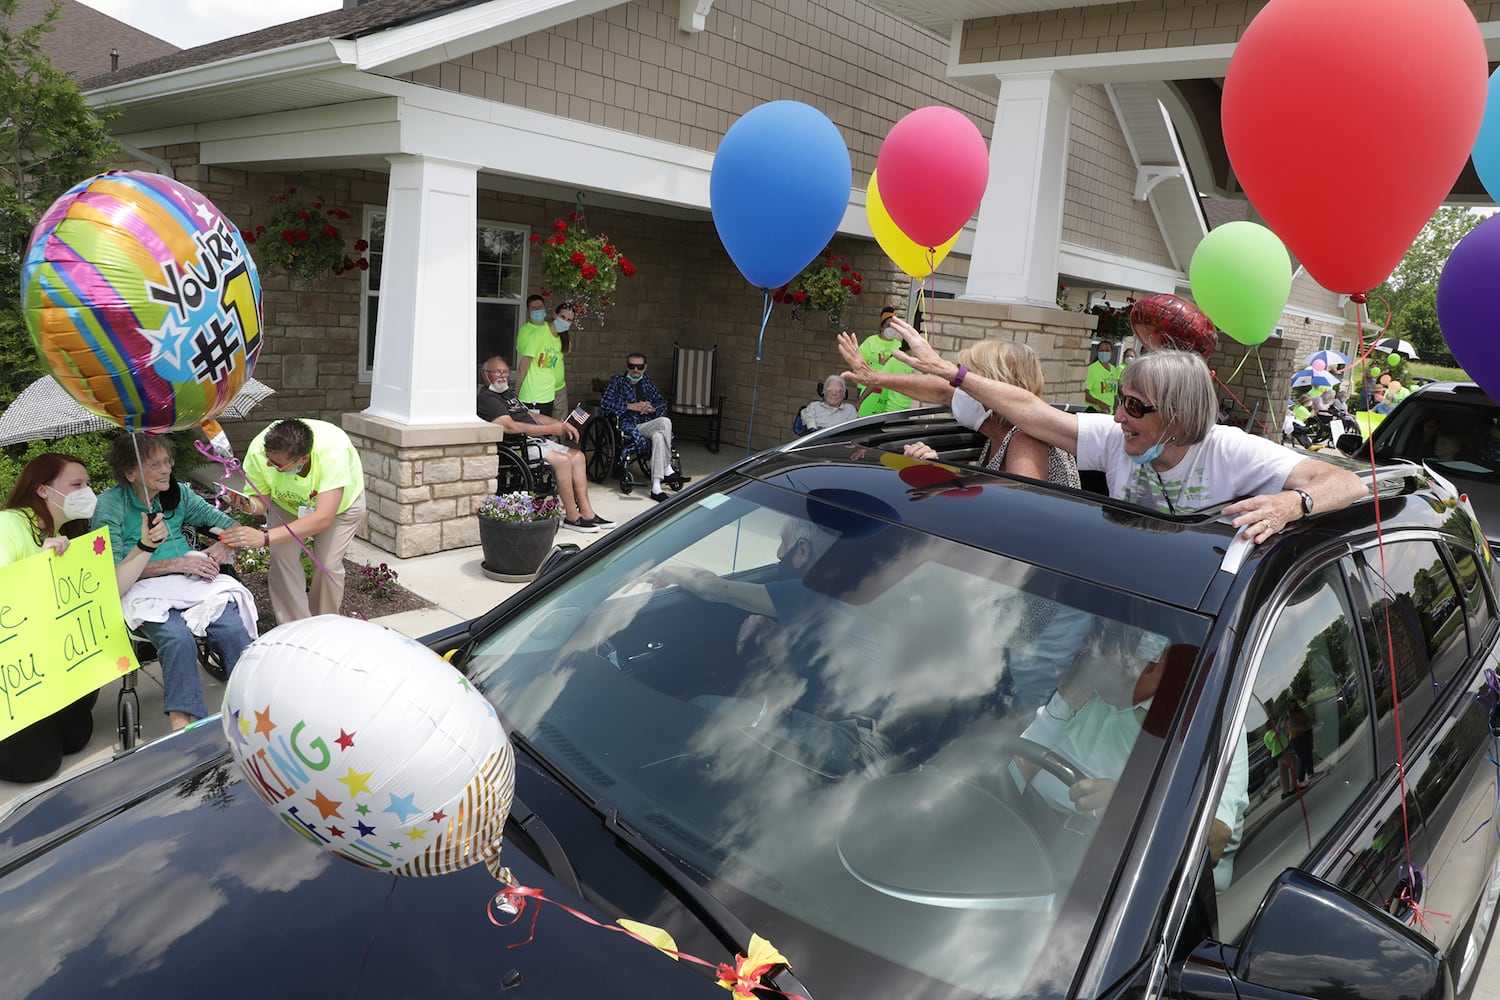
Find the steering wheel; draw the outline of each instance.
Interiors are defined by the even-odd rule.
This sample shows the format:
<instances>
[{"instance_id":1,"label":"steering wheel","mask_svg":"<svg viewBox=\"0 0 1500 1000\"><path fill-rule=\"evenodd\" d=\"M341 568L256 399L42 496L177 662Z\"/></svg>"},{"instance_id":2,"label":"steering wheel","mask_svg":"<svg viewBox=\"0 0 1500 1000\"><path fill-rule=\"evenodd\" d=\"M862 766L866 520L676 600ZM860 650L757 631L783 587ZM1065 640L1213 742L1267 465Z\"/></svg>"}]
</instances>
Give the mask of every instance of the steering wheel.
<instances>
[{"instance_id":1,"label":"steering wheel","mask_svg":"<svg viewBox=\"0 0 1500 1000\"><path fill-rule=\"evenodd\" d=\"M1045 746L1022 736L1017 735L999 738L998 743L1004 750L1033 764L1057 778L1064 786L1069 787L1081 780L1090 777L1058 754Z\"/></svg>"}]
</instances>

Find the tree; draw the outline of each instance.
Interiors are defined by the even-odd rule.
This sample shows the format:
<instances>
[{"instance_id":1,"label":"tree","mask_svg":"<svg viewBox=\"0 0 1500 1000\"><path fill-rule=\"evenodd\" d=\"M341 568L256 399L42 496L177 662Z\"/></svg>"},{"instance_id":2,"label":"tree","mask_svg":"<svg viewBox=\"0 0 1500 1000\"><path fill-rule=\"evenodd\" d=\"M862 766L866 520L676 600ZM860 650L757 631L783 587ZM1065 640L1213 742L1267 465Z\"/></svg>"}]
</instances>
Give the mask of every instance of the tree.
<instances>
[{"instance_id":1,"label":"tree","mask_svg":"<svg viewBox=\"0 0 1500 1000\"><path fill-rule=\"evenodd\" d=\"M28 26L17 23L20 0L0 0L0 116L0 232L0 406L7 405L20 390L45 371L32 348L21 308L20 271L30 234L45 209L67 189L101 170L117 151L105 118L89 109L74 79L53 67L41 43L60 14L60 3L51 7L40 22Z\"/></svg>"},{"instance_id":2,"label":"tree","mask_svg":"<svg viewBox=\"0 0 1500 1000\"><path fill-rule=\"evenodd\" d=\"M1458 242L1484 218L1466 207L1441 207L1418 235L1390 277L1377 288L1371 298L1372 319L1379 320L1376 303L1381 297L1390 305L1392 319L1390 334L1410 340L1418 350L1443 352L1447 350L1437 319L1435 304L1437 283L1443 267Z\"/></svg>"}]
</instances>

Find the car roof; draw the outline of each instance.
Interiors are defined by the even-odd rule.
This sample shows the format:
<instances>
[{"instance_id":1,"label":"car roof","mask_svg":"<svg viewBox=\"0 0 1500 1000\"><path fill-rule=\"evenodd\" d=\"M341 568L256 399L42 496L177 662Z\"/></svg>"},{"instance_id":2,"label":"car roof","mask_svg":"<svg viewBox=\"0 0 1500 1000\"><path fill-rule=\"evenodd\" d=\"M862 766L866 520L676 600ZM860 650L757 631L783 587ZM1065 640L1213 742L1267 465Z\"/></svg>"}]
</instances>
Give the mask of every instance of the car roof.
<instances>
[{"instance_id":1,"label":"car roof","mask_svg":"<svg viewBox=\"0 0 1500 1000\"><path fill-rule=\"evenodd\" d=\"M1202 603L1219 571L1236 571L1239 563L1225 559L1235 542L1235 528L1220 518L1221 507L1175 517L1091 492L976 469L962 458L977 453L978 436L957 424L945 409L923 409L855 421L796 440L739 464L737 471L777 487L1066 574L1185 608L1213 611ZM913 485L943 466L902 459L902 444L921 440L933 445L952 471L954 489L919 499ZM1404 463L1379 471L1382 498L1426 492L1441 500L1445 495L1419 467ZM1440 503L1383 504L1386 528L1408 525L1438 528L1447 509ZM1357 531L1375 525L1374 502L1368 498L1345 510L1313 519L1321 533ZM1310 456L1354 470L1369 481L1369 470L1337 454ZM1310 530L1296 523L1276 539ZM983 472L982 483L964 481ZM917 465L923 473L902 472Z\"/></svg>"}]
</instances>

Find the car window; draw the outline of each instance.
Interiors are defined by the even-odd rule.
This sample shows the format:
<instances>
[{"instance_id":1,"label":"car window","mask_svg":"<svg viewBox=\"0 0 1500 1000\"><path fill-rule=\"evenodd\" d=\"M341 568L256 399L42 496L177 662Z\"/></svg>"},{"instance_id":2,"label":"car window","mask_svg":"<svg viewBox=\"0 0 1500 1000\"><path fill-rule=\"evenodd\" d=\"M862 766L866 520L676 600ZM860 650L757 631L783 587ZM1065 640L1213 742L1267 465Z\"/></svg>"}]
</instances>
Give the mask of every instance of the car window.
<instances>
[{"instance_id":1,"label":"car window","mask_svg":"<svg viewBox=\"0 0 1500 1000\"><path fill-rule=\"evenodd\" d=\"M835 503L760 483L748 482L686 503L612 546L479 641L465 668L521 741L544 754L590 797L607 800L624 822L658 843L729 900L754 900L757 931L776 943L819 997L864 997L872 977L920 995L1013 996L1046 954L1053 974L1081 958L1080 948L1050 938L1065 913L1098 916L1129 837L1095 838L1102 828L1128 829L1150 784L1208 627L1203 618L849 509L868 500L850 493ZM1077 806L1053 772L1033 767L1024 734L1096 784L1088 806ZM1054 733L1037 724L1064 676L1085 692ZM1008 942L1001 952L973 945L993 939Z\"/></svg>"},{"instance_id":2,"label":"car window","mask_svg":"<svg viewBox=\"0 0 1500 1000\"><path fill-rule=\"evenodd\" d=\"M1500 437L1495 436L1500 426L1500 408L1471 395L1453 396L1435 394L1409 398L1393 414L1389 428L1379 436L1378 460L1401 459L1445 465L1472 475L1500 474Z\"/></svg>"},{"instance_id":3,"label":"car window","mask_svg":"<svg viewBox=\"0 0 1500 1000\"><path fill-rule=\"evenodd\" d=\"M1276 612L1254 669L1251 699L1243 726L1249 747L1248 799L1229 886L1218 885L1220 939L1232 943L1243 932L1275 877L1307 858L1371 783L1375 772L1374 742L1353 615L1341 580L1340 563L1329 564L1302 583Z\"/></svg>"},{"instance_id":4,"label":"car window","mask_svg":"<svg viewBox=\"0 0 1500 1000\"><path fill-rule=\"evenodd\" d=\"M1468 656L1464 604L1435 543L1424 540L1393 541L1358 555L1368 608L1363 620L1366 647L1373 667L1376 712L1385 733L1395 731L1384 722L1398 712L1402 737L1408 740L1431 709L1440 690ZM1395 747L1382 739L1382 759L1395 760ZM1391 676L1396 680L1396 700L1391 697Z\"/></svg>"},{"instance_id":5,"label":"car window","mask_svg":"<svg viewBox=\"0 0 1500 1000\"><path fill-rule=\"evenodd\" d=\"M1479 558L1470 550L1459 546L1449 546L1449 552L1453 558L1460 592L1467 610L1471 649L1477 646L1492 617L1489 595L1483 583Z\"/></svg>"}]
</instances>

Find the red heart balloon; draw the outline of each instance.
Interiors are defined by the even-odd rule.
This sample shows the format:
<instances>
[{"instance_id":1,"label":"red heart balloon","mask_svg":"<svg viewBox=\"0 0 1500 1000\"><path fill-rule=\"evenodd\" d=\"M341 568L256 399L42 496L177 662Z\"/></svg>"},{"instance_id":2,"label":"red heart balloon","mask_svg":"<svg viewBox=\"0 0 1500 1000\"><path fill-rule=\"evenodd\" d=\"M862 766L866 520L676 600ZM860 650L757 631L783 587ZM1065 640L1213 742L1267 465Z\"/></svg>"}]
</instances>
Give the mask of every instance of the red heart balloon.
<instances>
[{"instance_id":1,"label":"red heart balloon","mask_svg":"<svg viewBox=\"0 0 1500 1000\"><path fill-rule=\"evenodd\" d=\"M1449 193L1472 148L1482 120L1489 85L1485 45L1474 16L1463 0L1271 0L1252 21L1235 48L1224 82L1221 125L1236 181L1268 224L1315 279L1328 290L1352 294L1374 288L1391 273L1415 237ZM1373 128L1381 138L1378 156L1361 147Z\"/></svg>"},{"instance_id":2,"label":"red heart balloon","mask_svg":"<svg viewBox=\"0 0 1500 1000\"><path fill-rule=\"evenodd\" d=\"M1211 320L1193 304L1171 294L1157 294L1137 300L1131 308L1130 319L1132 329L1142 346L1148 350L1173 349L1199 353L1207 360L1217 346L1217 331Z\"/></svg>"},{"instance_id":3,"label":"red heart balloon","mask_svg":"<svg viewBox=\"0 0 1500 1000\"><path fill-rule=\"evenodd\" d=\"M944 482L955 480L957 476L953 470L934 465L922 465L908 466L900 470L898 475L902 482L911 487L918 488L931 486Z\"/></svg>"}]
</instances>

